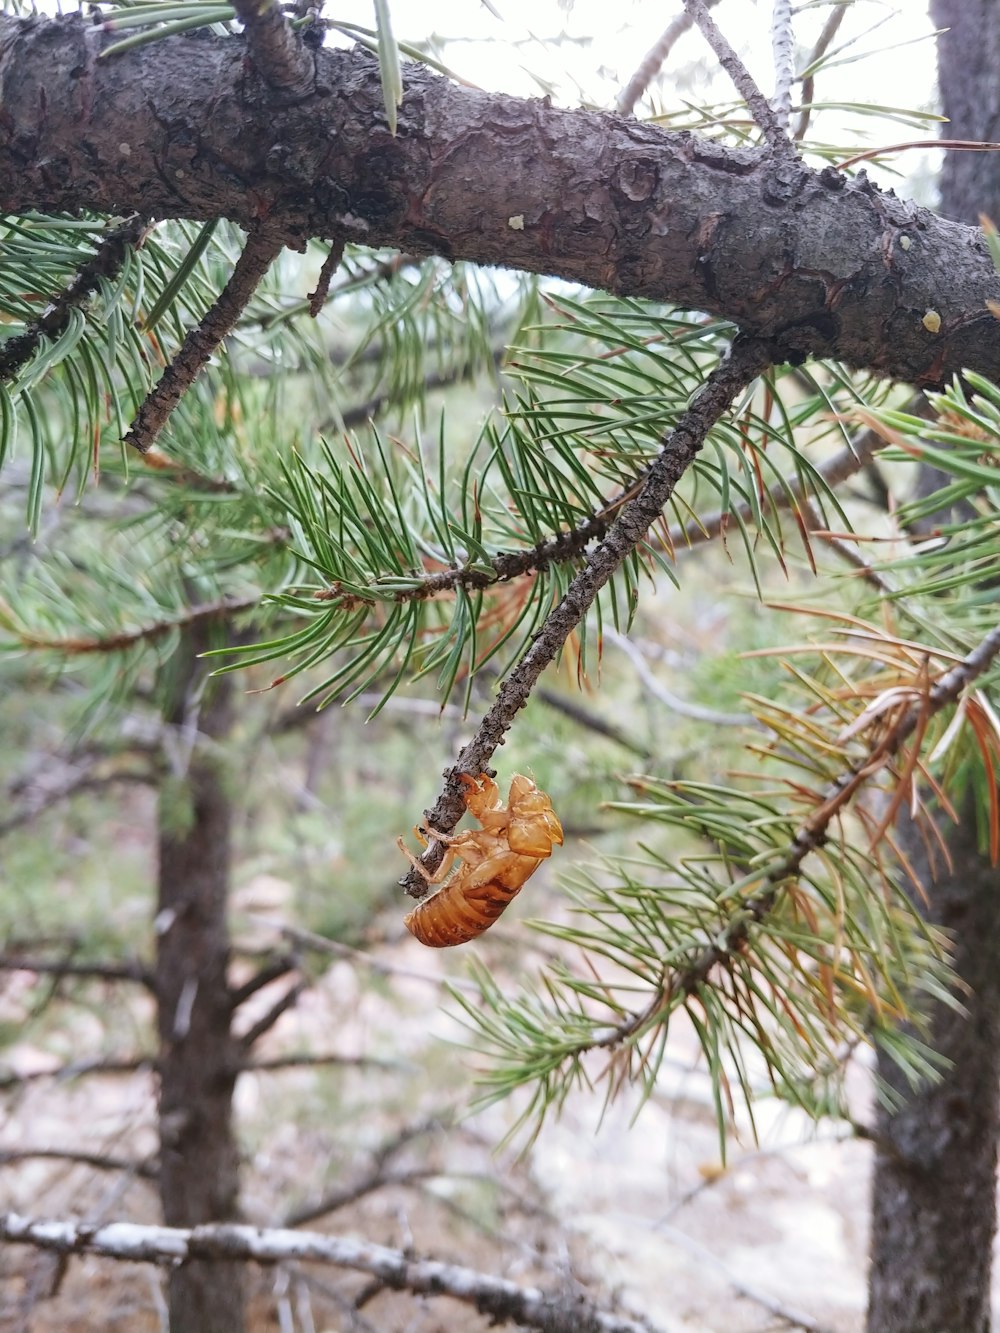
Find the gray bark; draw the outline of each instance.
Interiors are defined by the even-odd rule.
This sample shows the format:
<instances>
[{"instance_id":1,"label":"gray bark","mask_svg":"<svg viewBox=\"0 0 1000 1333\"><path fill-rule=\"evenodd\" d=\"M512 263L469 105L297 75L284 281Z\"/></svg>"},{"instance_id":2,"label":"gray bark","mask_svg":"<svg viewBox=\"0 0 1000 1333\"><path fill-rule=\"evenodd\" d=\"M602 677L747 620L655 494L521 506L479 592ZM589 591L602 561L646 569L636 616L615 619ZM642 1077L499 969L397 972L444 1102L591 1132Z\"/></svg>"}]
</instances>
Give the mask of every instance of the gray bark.
<instances>
[{"instance_id":1,"label":"gray bark","mask_svg":"<svg viewBox=\"0 0 1000 1333\"><path fill-rule=\"evenodd\" d=\"M165 1224L183 1227L234 1219L237 1213L238 1151L233 1129L232 1096L240 1054L231 1033L232 999L228 984L229 941L227 915L230 876L232 809L219 751L232 726L232 689L229 676L206 682L209 667L196 656L208 646L208 630L203 626L185 635L165 671L168 700L164 719L176 732L174 772L161 787L158 842L159 884L155 981L158 1005L159 1053L160 1194ZM194 1261L173 1268L168 1279L170 1333L243 1333L243 1271L241 1266ZM184 762L186 743L194 743Z\"/></svg>"},{"instance_id":2,"label":"gray bark","mask_svg":"<svg viewBox=\"0 0 1000 1333\"><path fill-rule=\"evenodd\" d=\"M417 65L406 65L397 136L386 127L376 61L363 51L317 51L314 92L289 105L255 75L243 41L202 35L172 38L102 60L98 53L115 38L85 18L0 20L0 211L67 209L201 219L224 216L300 246L309 236L324 236L555 275L617 293L661 299L723 316L775 342L789 360L820 354L921 386L938 386L964 365L1000 379L1000 323L985 309L986 298L1000 298L1000 284L979 234L830 168L817 172L764 152L739 151L609 114L555 109L545 101L516 99L457 86Z\"/></svg>"},{"instance_id":3,"label":"gray bark","mask_svg":"<svg viewBox=\"0 0 1000 1333\"><path fill-rule=\"evenodd\" d=\"M975 811L969 802L961 825L943 827L954 869L934 880L922 841L911 826L901 831L902 840L931 896L929 919L953 932L955 966L964 1013L939 1003L932 1008L931 1045L952 1064L943 1081L912 1094L889 1057L879 1054L878 1073L906 1101L898 1113L879 1109L873 1191L868 1333L985 1333L989 1330L992 1248L996 1225L996 1175L1000 1094L1000 874L977 848ZM931 15L936 27L949 29L939 39L939 77L948 138L995 139L1000 115L1000 4L995 0L931 0ZM991 160L976 152L948 152L941 180L941 209L951 217L973 222L981 211L1000 218L1000 174ZM930 474L921 481L930 489L941 481Z\"/></svg>"}]
</instances>

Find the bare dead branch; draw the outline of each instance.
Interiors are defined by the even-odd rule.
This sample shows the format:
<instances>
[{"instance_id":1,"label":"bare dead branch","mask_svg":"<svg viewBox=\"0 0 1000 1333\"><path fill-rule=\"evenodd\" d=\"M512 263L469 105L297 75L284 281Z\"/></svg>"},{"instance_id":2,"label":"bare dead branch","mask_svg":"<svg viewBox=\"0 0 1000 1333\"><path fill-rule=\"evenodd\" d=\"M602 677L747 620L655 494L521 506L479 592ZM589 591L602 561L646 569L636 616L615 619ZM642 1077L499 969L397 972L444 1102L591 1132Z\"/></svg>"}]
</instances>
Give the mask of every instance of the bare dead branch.
<instances>
[{"instance_id":1,"label":"bare dead branch","mask_svg":"<svg viewBox=\"0 0 1000 1333\"><path fill-rule=\"evenodd\" d=\"M334 274L343 259L344 247L344 241L341 239L333 243L323 263L315 290L309 294L309 314L314 319L318 317L328 297L330 285Z\"/></svg>"},{"instance_id":2,"label":"bare dead branch","mask_svg":"<svg viewBox=\"0 0 1000 1333\"><path fill-rule=\"evenodd\" d=\"M644 57L616 101L616 109L620 115L631 115L638 101L664 64L677 40L694 25L690 13L684 11L674 18ZM706 8L713 8L720 0L705 0Z\"/></svg>"},{"instance_id":3,"label":"bare dead branch","mask_svg":"<svg viewBox=\"0 0 1000 1333\"><path fill-rule=\"evenodd\" d=\"M105 981L123 981L134 982L151 989L153 984L152 970L139 960L123 961L110 963L93 960L75 961L71 959L46 959L13 953L0 954L0 971L24 971L59 977L77 977Z\"/></svg>"},{"instance_id":4,"label":"bare dead branch","mask_svg":"<svg viewBox=\"0 0 1000 1333\"><path fill-rule=\"evenodd\" d=\"M827 51L848 11L848 5L834 5L806 63L806 70L814 65ZM800 99L802 106L793 137L799 142L804 138L809 124L815 87L814 76L810 73L803 79Z\"/></svg>"},{"instance_id":5,"label":"bare dead branch","mask_svg":"<svg viewBox=\"0 0 1000 1333\"><path fill-rule=\"evenodd\" d=\"M116 1260L173 1265L195 1260L229 1262L250 1261L263 1264L309 1261L369 1273L391 1288L429 1295L446 1295L474 1308L497 1324L514 1323L552 1333L656 1333L654 1325L601 1309L581 1293L556 1296L459 1265L410 1258L401 1252L371 1243L317 1233L229 1224L208 1224L190 1229L120 1223L97 1226L66 1220L35 1220L10 1212L0 1215L0 1239L60 1254L95 1254Z\"/></svg>"},{"instance_id":6,"label":"bare dead branch","mask_svg":"<svg viewBox=\"0 0 1000 1333\"><path fill-rule=\"evenodd\" d=\"M155 1162L148 1159L133 1159L107 1154L59 1149L24 1148L20 1149L0 1149L0 1165L15 1165L23 1161L36 1160L51 1160L83 1165L102 1171L120 1171L144 1179L154 1180L158 1178L158 1168Z\"/></svg>"},{"instance_id":7,"label":"bare dead branch","mask_svg":"<svg viewBox=\"0 0 1000 1333\"><path fill-rule=\"evenodd\" d=\"M791 89L794 78L794 39L790 0L773 0L772 23L771 27L772 47L775 71L775 91L771 103L778 124L787 137L791 116Z\"/></svg>"},{"instance_id":8,"label":"bare dead branch","mask_svg":"<svg viewBox=\"0 0 1000 1333\"><path fill-rule=\"evenodd\" d=\"M695 394L691 403L665 441L662 450L648 470L638 494L624 504L608 534L595 549L514 670L500 686L496 700L446 776L446 787L425 822L432 828L449 834L464 812L464 789L459 774L480 775L485 771L519 710L525 705L543 669L551 663L604 586L657 519L679 481L698 454L710 430L730 408L734 400L769 364L774 351L764 341L740 340ZM413 898L427 894L427 880L413 867L399 882ZM419 862L432 874L443 860L444 845L434 840Z\"/></svg>"},{"instance_id":9,"label":"bare dead branch","mask_svg":"<svg viewBox=\"0 0 1000 1333\"><path fill-rule=\"evenodd\" d=\"M252 977L231 992L231 1003L233 1011L249 998L268 985L286 975L297 970L299 966L299 957L295 954L286 954L270 961Z\"/></svg>"},{"instance_id":10,"label":"bare dead branch","mask_svg":"<svg viewBox=\"0 0 1000 1333\"><path fill-rule=\"evenodd\" d=\"M263 278L283 247L282 241L262 230L250 234L225 288L198 325L189 332L177 354L142 404L124 440L142 454L146 454L157 439L170 414L236 322Z\"/></svg>"},{"instance_id":11,"label":"bare dead branch","mask_svg":"<svg viewBox=\"0 0 1000 1333\"><path fill-rule=\"evenodd\" d=\"M282 1015L294 1006L299 998L308 987L305 980L299 980L290 987L238 1040L242 1050L250 1050L259 1038L274 1026Z\"/></svg>"},{"instance_id":12,"label":"bare dead branch","mask_svg":"<svg viewBox=\"0 0 1000 1333\"><path fill-rule=\"evenodd\" d=\"M723 68L746 103L772 151L779 157L786 157L795 152L777 115L738 56L709 13L704 0L684 0L685 8L708 42Z\"/></svg>"}]
</instances>

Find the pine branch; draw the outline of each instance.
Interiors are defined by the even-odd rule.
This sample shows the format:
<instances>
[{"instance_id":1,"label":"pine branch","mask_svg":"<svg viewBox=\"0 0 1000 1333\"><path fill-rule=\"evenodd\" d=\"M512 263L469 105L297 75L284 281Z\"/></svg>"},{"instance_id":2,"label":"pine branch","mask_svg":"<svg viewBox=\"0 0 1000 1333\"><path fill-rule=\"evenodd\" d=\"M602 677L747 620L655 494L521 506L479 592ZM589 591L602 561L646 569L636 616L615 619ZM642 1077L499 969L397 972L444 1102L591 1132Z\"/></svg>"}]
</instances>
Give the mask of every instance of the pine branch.
<instances>
[{"instance_id":1,"label":"pine branch","mask_svg":"<svg viewBox=\"0 0 1000 1333\"><path fill-rule=\"evenodd\" d=\"M10 379L33 355L44 338L55 339L67 329L71 310L82 306L98 290L101 280L112 281L121 269L130 248L138 245L148 222L147 218L136 214L108 232L99 245L95 254L81 264L72 282L52 300L45 312L22 332L0 343L0 382Z\"/></svg>"},{"instance_id":2,"label":"pine branch","mask_svg":"<svg viewBox=\"0 0 1000 1333\"><path fill-rule=\"evenodd\" d=\"M686 412L680 417L649 470L638 493L621 507L615 522L536 635L530 648L500 687L496 701L481 722L473 739L463 748L448 776L445 788L426 820L431 829L450 834L465 810L461 774L483 774L545 667L555 659L569 635L587 612L601 590L656 521L681 477L697 456L711 428L723 417L739 394L769 365L774 350L768 344L754 340L739 341L697 392ZM413 867L399 882L411 896L422 897L428 892L427 880ZM421 865L432 874L443 860L444 845L434 841L421 858Z\"/></svg>"},{"instance_id":3,"label":"pine branch","mask_svg":"<svg viewBox=\"0 0 1000 1333\"><path fill-rule=\"evenodd\" d=\"M125 443L146 455L157 439L169 416L236 322L284 245L283 240L277 239L266 229L250 232L243 250L223 291L196 327L190 330L177 354L146 398L125 438Z\"/></svg>"},{"instance_id":4,"label":"pine branch","mask_svg":"<svg viewBox=\"0 0 1000 1333\"><path fill-rule=\"evenodd\" d=\"M458 1265L410 1258L401 1252L370 1243L316 1233L218 1223L188 1229L120 1223L97 1226L67 1220L37 1221L11 1212L0 1215L0 1239L60 1254L95 1254L122 1261L173 1265L195 1260L228 1262L247 1261L264 1264L309 1261L370 1273L391 1289L429 1295L446 1295L476 1309L497 1324L511 1322L552 1333L656 1333L653 1325L603 1310L581 1295L547 1296L542 1291Z\"/></svg>"},{"instance_id":5,"label":"pine branch","mask_svg":"<svg viewBox=\"0 0 1000 1333\"><path fill-rule=\"evenodd\" d=\"M953 702L1000 655L1000 625L996 626L969 654L937 679L924 696L906 708L883 734L877 734L868 751L827 786L809 817L797 829L784 856L752 872L752 878L763 886L750 897L743 899L728 924L700 954L684 967L665 969L662 980L645 1008L594 1041L580 1046L579 1051L618 1047L643 1031L662 1013L674 995L694 996L707 983L713 970L744 951L752 926L761 923L772 910L783 887L798 878L805 858L825 844L831 824L863 787L898 755L906 740L932 715ZM879 715L871 708L873 720Z\"/></svg>"}]
</instances>

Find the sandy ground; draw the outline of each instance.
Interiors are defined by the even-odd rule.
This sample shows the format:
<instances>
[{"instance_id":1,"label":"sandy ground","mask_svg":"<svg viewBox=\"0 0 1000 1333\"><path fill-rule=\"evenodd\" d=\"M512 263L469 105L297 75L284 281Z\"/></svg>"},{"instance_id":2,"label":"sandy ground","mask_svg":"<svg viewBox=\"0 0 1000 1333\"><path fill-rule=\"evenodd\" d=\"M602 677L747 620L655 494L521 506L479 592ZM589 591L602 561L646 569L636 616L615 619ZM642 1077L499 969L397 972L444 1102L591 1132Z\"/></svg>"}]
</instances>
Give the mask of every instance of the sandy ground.
<instances>
[{"instance_id":1,"label":"sandy ground","mask_svg":"<svg viewBox=\"0 0 1000 1333\"><path fill-rule=\"evenodd\" d=\"M237 1087L237 1106L245 1155L243 1206L247 1221L279 1225L290 1210L342 1185L370 1178L374 1152L406 1127L421 1128L388 1159L394 1180L308 1225L462 1263L555 1291L579 1283L604 1305L647 1318L664 1333L748 1333L796 1326L831 1333L859 1333L863 1326L869 1149L834 1126L816 1126L774 1103L759 1106L760 1143L734 1137L723 1170L707 1078L698 1068L694 1041L679 1027L661 1087L632 1124L635 1104L626 1098L604 1111L601 1092L577 1094L522 1158L494 1148L513 1121L516 1107L504 1104L450 1126L438 1124L466 1105L471 1064L456 1018L441 1007L440 976L462 964L407 943L385 949L384 962L400 971L374 984L370 971L337 961L266 1038L261 1056L307 1050L391 1061L393 1068L356 1066L245 1075ZM145 1267L89 1258L72 1261L61 1274L49 1258L9 1246L0 1257L0 1330L4 1333L72 1333L83 1329L161 1333L165 1315L159 1276ZM152 1079L143 1071L126 1076L31 1080L3 1094L0 1149L59 1147L148 1160L156 1146ZM488 1323L456 1302L369 1291L362 1276L314 1267L307 1271L253 1271L251 1332L474 1333ZM0 1169L0 1206L39 1216L158 1221L155 1185L130 1173L35 1159ZM109 1050L107 1010L73 1008L70 1026L45 1043L8 1046L3 1062L23 1075L52 1068L73 1052ZM31 994L31 978L16 973L4 989L0 1019L10 1022ZM279 983L255 998L261 1012L276 998ZM138 1035L147 1016L140 1009L131 1018ZM864 1099L864 1070L857 1071L859 1098Z\"/></svg>"}]
</instances>

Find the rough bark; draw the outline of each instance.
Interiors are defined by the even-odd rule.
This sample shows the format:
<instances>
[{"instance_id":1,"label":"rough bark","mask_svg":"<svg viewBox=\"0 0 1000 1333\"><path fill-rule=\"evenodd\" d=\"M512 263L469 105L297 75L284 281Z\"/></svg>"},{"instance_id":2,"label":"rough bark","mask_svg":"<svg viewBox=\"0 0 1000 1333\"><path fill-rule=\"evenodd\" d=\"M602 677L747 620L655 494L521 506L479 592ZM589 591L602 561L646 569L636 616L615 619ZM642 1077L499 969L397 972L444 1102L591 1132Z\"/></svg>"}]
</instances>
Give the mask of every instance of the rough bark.
<instances>
[{"instance_id":1,"label":"rough bark","mask_svg":"<svg viewBox=\"0 0 1000 1333\"><path fill-rule=\"evenodd\" d=\"M987 1333L990 1326L990 1273L995 1220L1000 1027L1000 875L978 851L971 812L948 839L954 870L935 881L930 878L923 841L910 830L904 841L932 895L931 920L955 933L955 969L969 993L960 993L965 1013L939 1004L934 1009L929 1043L954 1064L944 1081L912 1093L893 1061L880 1054L878 1073L907 1103L900 1112L879 1108L873 1196L868 1333Z\"/></svg>"},{"instance_id":2,"label":"rough bark","mask_svg":"<svg viewBox=\"0 0 1000 1333\"><path fill-rule=\"evenodd\" d=\"M1000 284L979 234L830 168L817 172L767 153L726 149L687 133L671 133L610 114L571 111L455 85L417 65L408 65L397 136L386 125L376 61L363 51L318 50L314 91L288 105L254 74L244 41L201 35L171 38L102 60L100 50L116 39L86 18L0 18L0 210L61 209L200 219L225 216L250 229L264 222L293 245L320 235L559 276L613 292L666 300L724 316L775 341L789 358L825 355L918 385L938 385L964 365L1000 379L1000 323L985 309L986 298L1000 298Z\"/></svg>"},{"instance_id":3,"label":"rough bark","mask_svg":"<svg viewBox=\"0 0 1000 1333\"><path fill-rule=\"evenodd\" d=\"M906 1102L901 1112L879 1111L873 1194L868 1333L986 1333L989 1328L992 1248L996 1224L996 1175L1000 1098L1000 873L977 848L974 810L968 807L962 824L943 828L954 869L935 881L929 872L925 847L910 827L902 838L931 894L930 919L954 932L954 963L965 1013L939 1003L932 1008L931 1045L952 1064L943 1082L911 1094L891 1059L880 1053L877 1072ZM939 78L949 137L994 139L1000 117L1000 4L995 0L931 0L934 25L948 30L939 38ZM1000 179L979 154L947 152L941 180L941 209L953 218L973 221L981 211L1000 217Z\"/></svg>"},{"instance_id":4,"label":"rough bark","mask_svg":"<svg viewBox=\"0 0 1000 1333\"><path fill-rule=\"evenodd\" d=\"M155 983L158 1001L159 1057L160 1190L164 1221L171 1226L190 1226L233 1219L237 1211L238 1155L232 1124L232 1096L240 1054L231 1033L231 996L227 981L229 942L227 919L232 813L219 747L230 731L232 710L230 677L206 682L208 668L196 655L208 645L206 628L186 632L167 669L168 702L164 719L175 731L174 770L161 789L158 838L159 886ZM243 1274L241 1266L194 1261L172 1269L169 1280L170 1333L243 1333Z\"/></svg>"}]
</instances>

